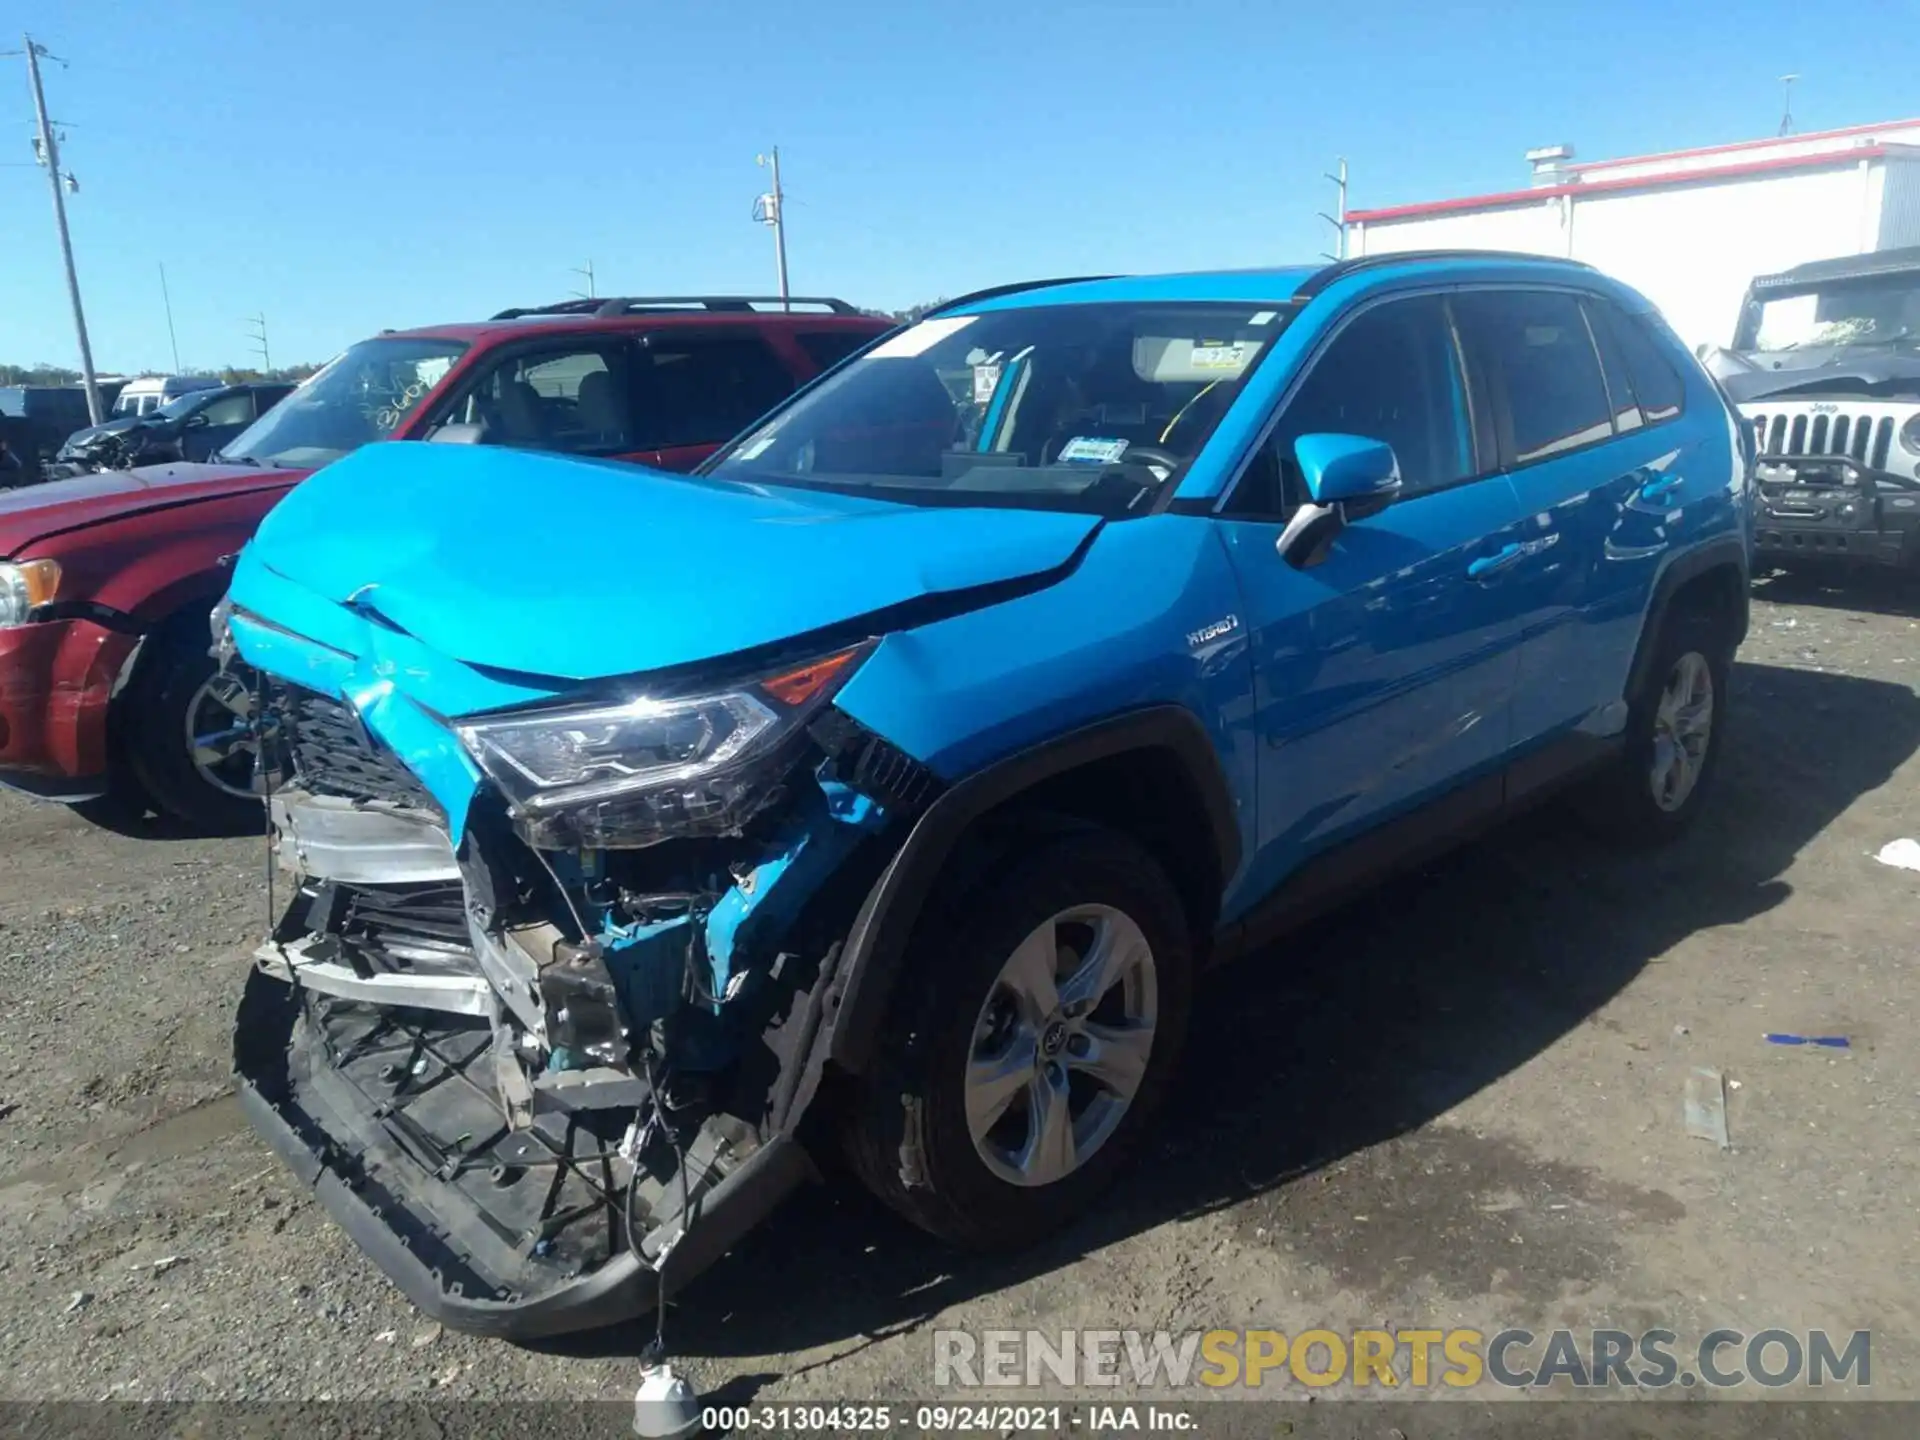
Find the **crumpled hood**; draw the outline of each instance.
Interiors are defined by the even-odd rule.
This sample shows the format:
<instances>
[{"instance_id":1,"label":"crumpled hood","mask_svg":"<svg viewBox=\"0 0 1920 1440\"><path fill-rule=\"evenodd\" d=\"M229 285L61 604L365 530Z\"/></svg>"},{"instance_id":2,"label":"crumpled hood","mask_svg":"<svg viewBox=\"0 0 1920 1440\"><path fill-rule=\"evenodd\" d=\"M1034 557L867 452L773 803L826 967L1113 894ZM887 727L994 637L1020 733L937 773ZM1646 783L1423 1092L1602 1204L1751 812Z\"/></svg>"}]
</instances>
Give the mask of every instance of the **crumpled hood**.
<instances>
[{"instance_id":1,"label":"crumpled hood","mask_svg":"<svg viewBox=\"0 0 1920 1440\"><path fill-rule=\"evenodd\" d=\"M1034 510L909 506L865 498L677 475L633 465L492 448L393 442L364 447L316 473L272 510L249 547L247 560L333 605L352 607L465 664L529 675L582 680L659 670L730 655L868 617L913 600L1040 576L1064 568L1101 522L1094 516ZM264 618L314 638L317 625L268 611ZM234 602L250 604L237 575Z\"/></svg>"},{"instance_id":2,"label":"crumpled hood","mask_svg":"<svg viewBox=\"0 0 1920 1440\"><path fill-rule=\"evenodd\" d=\"M145 417L126 416L94 426L89 426L73 433L63 444L62 450L80 449L99 442L110 436L123 435L132 431L153 428Z\"/></svg>"},{"instance_id":3,"label":"crumpled hood","mask_svg":"<svg viewBox=\"0 0 1920 1440\"><path fill-rule=\"evenodd\" d=\"M1757 366L1737 352L1719 352L1732 362L1710 366L1733 401L1746 402L1795 391L1806 394L1863 395L1881 399L1920 394L1920 355L1886 348L1829 347L1814 351L1793 352L1793 364Z\"/></svg>"}]
</instances>

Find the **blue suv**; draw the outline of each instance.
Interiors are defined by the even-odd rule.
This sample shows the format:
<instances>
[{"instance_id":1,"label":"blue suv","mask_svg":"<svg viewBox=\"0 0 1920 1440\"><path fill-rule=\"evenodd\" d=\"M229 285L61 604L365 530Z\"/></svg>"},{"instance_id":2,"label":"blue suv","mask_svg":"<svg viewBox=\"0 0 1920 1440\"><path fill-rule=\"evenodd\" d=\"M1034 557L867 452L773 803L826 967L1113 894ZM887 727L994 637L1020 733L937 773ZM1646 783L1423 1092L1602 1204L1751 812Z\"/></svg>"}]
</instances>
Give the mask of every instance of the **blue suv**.
<instances>
[{"instance_id":1,"label":"blue suv","mask_svg":"<svg viewBox=\"0 0 1920 1440\"><path fill-rule=\"evenodd\" d=\"M215 619L215 651L249 679L284 905L253 961L235 1032L241 1095L255 1126L417 1304L453 1326L520 1338L591 1326L639 1312L728 1249L840 1145L875 1192L928 1231L975 1247L1023 1243L1085 1209L1144 1142L1182 1048L1196 976L1372 880L1559 788L1613 834L1657 842L1684 828L1712 789L1734 651L1746 631L1752 495L1745 432L1720 391L1638 295L1581 265L1519 256L1425 253L1295 269L1029 283L956 300L841 362L687 477L536 453L419 444L367 446L296 487L245 548Z\"/></svg>"}]
</instances>

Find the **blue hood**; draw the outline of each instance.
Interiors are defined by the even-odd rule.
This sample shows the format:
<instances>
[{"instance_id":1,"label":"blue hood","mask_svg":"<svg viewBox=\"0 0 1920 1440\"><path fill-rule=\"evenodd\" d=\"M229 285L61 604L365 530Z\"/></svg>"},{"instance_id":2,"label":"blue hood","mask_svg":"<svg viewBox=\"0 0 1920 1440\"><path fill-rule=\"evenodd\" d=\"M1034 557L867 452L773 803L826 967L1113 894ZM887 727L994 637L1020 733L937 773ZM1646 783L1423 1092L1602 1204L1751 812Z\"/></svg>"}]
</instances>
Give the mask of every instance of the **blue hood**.
<instances>
[{"instance_id":1,"label":"blue hood","mask_svg":"<svg viewBox=\"0 0 1920 1440\"><path fill-rule=\"evenodd\" d=\"M1062 567L1100 523L1098 517L1049 511L907 506L858 497L683 476L632 465L491 448L396 442L366 446L303 481L269 514L249 548L249 560L327 601L356 605L439 653L476 666L579 681L669 668L741 652L861 618L917 598L1032 577ZM295 615L269 616L292 629L311 634Z\"/></svg>"}]
</instances>

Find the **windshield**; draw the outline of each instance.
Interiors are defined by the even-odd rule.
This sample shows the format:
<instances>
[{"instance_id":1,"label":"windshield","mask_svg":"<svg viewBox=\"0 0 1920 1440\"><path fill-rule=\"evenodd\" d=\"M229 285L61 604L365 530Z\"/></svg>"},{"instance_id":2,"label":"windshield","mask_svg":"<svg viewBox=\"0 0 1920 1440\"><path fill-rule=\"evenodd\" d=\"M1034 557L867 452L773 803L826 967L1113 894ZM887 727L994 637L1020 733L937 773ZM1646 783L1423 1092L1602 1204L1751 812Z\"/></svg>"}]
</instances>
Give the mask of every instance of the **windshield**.
<instances>
[{"instance_id":1,"label":"windshield","mask_svg":"<svg viewBox=\"0 0 1920 1440\"><path fill-rule=\"evenodd\" d=\"M186 394L162 406L155 412L157 416L170 420L179 420L185 418L207 404L219 392L203 390Z\"/></svg>"},{"instance_id":2,"label":"windshield","mask_svg":"<svg viewBox=\"0 0 1920 1440\"><path fill-rule=\"evenodd\" d=\"M362 341L338 356L222 448L222 458L298 468L318 468L365 444L386 439L444 376L467 347L464 343L395 337Z\"/></svg>"},{"instance_id":3,"label":"windshield","mask_svg":"<svg viewBox=\"0 0 1920 1440\"><path fill-rule=\"evenodd\" d=\"M1256 363L1283 328L1290 313L1279 305L1117 303L1028 307L928 319L892 336L722 453L707 473L736 480L802 485L913 502L1039 506L1120 514L1142 512L1144 499L1172 480L1200 450Z\"/></svg>"},{"instance_id":4,"label":"windshield","mask_svg":"<svg viewBox=\"0 0 1920 1440\"><path fill-rule=\"evenodd\" d=\"M1806 348L1844 346L1901 340L1920 334L1920 271L1835 281L1785 294L1769 294L1750 303L1737 349L1774 353Z\"/></svg>"}]
</instances>

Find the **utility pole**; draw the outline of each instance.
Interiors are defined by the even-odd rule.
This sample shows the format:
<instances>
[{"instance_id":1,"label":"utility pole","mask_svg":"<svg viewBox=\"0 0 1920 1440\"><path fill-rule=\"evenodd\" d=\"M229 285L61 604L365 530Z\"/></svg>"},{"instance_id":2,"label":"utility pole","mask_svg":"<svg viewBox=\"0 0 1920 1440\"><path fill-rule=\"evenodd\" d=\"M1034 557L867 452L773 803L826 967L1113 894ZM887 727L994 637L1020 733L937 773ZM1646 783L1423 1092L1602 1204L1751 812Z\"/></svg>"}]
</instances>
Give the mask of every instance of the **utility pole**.
<instances>
[{"instance_id":1,"label":"utility pole","mask_svg":"<svg viewBox=\"0 0 1920 1440\"><path fill-rule=\"evenodd\" d=\"M1348 168L1346 159L1342 156L1338 162L1337 173L1326 173L1324 178L1334 183L1337 188L1337 216L1318 211L1319 217L1334 227L1337 236L1336 245L1337 253L1325 257L1336 261L1344 260L1347 254Z\"/></svg>"},{"instance_id":2,"label":"utility pole","mask_svg":"<svg viewBox=\"0 0 1920 1440\"><path fill-rule=\"evenodd\" d=\"M1800 78L1796 72L1779 77L1783 90L1783 112L1778 135L1784 137L1793 134L1794 125L1791 109L1791 86Z\"/></svg>"},{"instance_id":3,"label":"utility pole","mask_svg":"<svg viewBox=\"0 0 1920 1440\"><path fill-rule=\"evenodd\" d=\"M247 318L243 322L249 326L249 338L255 342L254 352L261 356L263 373L271 373L270 351L268 347L267 324L263 312Z\"/></svg>"},{"instance_id":4,"label":"utility pole","mask_svg":"<svg viewBox=\"0 0 1920 1440\"><path fill-rule=\"evenodd\" d=\"M168 326L174 374L180 373L181 368L167 282L165 272L164 263L160 263L158 267L163 299Z\"/></svg>"},{"instance_id":5,"label":"utility pole","mask_svg":"<svg viewBox=\"0 0 1920 1440\"><path fill-rule=\"evenodd\" d=\"M77 191L77 184L61 171L56 135L48 117L38 61L42 56L59 59L33 41L30 34L24 37L25 53L35 105L38 131L37 152L40 161L47 169L52 190L55 216L79 347L83 380L91 422L95 425L102 423L104 418L73 256L65 207L63 183Z\"/></svg>"},{"instance_id":6,"label":"utility pole","mask_svg":"<svg viewBox=\"0 0 1920 1440\"><path fill-rule=\"evenodd\" d=\"M597 298L593 262L589 258L583 267L572 267L570 272L584 276L587 288L583 296L579 291L573 292L580 298L591 300Z\"/></svg>"},{"instance_id":7,"label":"utility pole","mask_svg":"<svg viewBox=\"0 0 1920 1440\"><path fill-rule=\"evenodd\" d=\"M754 219L771 227L775 237L778 288L783 310L790 310L784 225L784 194L781 184L779 168L779 153L777 145L768 153L756 156L756 164L770 169L772 189L756 202Z\"/></svg>"}]
</instances>

